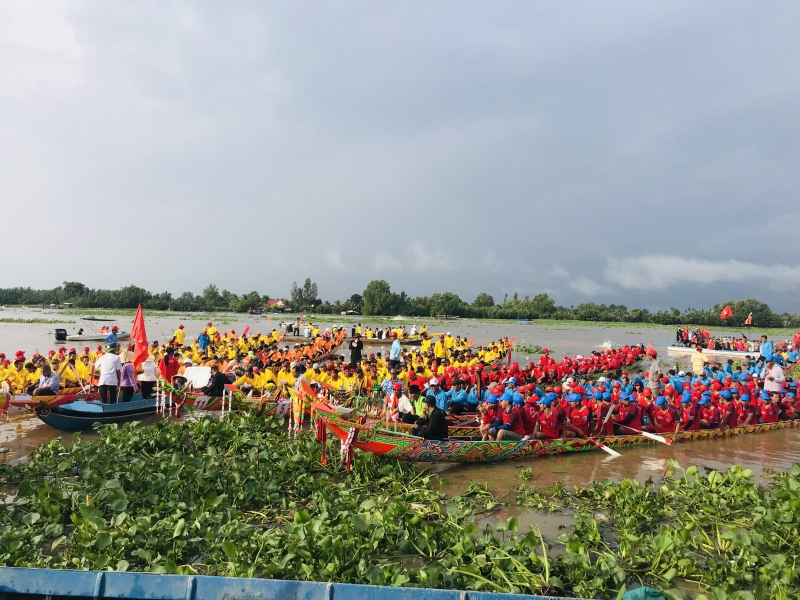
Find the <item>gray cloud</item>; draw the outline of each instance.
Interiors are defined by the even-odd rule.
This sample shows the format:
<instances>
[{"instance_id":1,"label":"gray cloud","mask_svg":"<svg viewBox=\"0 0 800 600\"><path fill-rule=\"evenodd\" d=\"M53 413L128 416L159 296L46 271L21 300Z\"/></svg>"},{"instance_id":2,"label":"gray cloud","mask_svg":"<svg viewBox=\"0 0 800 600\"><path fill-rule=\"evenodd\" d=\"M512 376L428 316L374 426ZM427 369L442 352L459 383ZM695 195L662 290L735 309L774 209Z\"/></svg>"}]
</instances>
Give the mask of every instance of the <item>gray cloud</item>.
<instances>
[{"instance_id":1,"label":"gray cloud","mask_svg":"<svg viewBox=\"0 0 800 600\"><path fill-rule=\"evenodd\" d=\"M103 288L135 283L154 290L199 291L210 281L239 293L255 288L274 296L287 294L291 282L313 277L325 299L345 298L378 277L413 295L451 290L470 300L480 292L533 294L549 290L560 303L623 301L630 306L709 305L725 297L756 296L782 310L799 311L791 253L800 209L796 198L800 183L799 53L797 4L584 2L409 3L393 6L362 2L268 5L144 1L135 3L56 2L0 3L0 204L4 220L2 285L53 286L70 279Z\"/></svg>"}]
</instances>

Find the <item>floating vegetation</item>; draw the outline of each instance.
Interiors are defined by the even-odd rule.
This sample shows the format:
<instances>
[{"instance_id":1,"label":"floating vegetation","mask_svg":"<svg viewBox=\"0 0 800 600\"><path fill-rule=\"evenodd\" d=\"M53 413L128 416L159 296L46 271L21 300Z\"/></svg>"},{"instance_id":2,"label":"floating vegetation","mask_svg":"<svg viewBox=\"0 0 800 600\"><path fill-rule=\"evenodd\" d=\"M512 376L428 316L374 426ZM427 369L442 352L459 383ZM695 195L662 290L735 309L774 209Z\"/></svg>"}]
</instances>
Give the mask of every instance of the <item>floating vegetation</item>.
<instances>
[{"instance_id":1,"label":"floating vegetation","mask_svg":"<svg viewBox=\"0 0 800 600\"><path fill-rule=\"evenodd\" d=\"M513 490L518 504L541 511L574 510L574 527L548 544L536 526L523 534L515 517L479 532L475 518L504 504L475 481L463 493L450 499L435 490L435 475L408 463L394 462L356 451L350 475L338 464L338 444L328 442L328 467L319 462L321 448L309 433L288 441L282 421L233 415L227 421L206 416L177 423L164 420L149 428L104 426L98 440L65 445L59 438L39 447L24 465L0 465L0 483L17 493L0 506L0 564L8 566L208 574L605 598L618 598L622 589L646 585L661 589L669 599L798 598L800 587L800 465L773 477L768 488L755 485L752 472L735 466L726 471L683 469L673 461L660 484L631 480L595 482L571 491L559 483L540 492L524 483ZM533 472L522 469L520 479L529 480Z\"/></svg>"},{"instance_id":2,"label":"floating vegetation","mask_svg":"<svg viewBox=\"0 0 800 600\"><path fill-rule=\"evenodd\" d=\"M523 342L520 344L515 344L513 351L516 352L520 352L528 354L541 354L543 350L542 346L538 345L528 345Z\"/></svg>"},{"instance_id":3,"label":"floating vegetation","mask_svg":"<svg viewBox=\"0 0 800 600\"><path fill-rule=\"evenodd\" d=\"M19 318L0 318L0 323L25 324L66 324L75 323L75 321L69 320L46 319L38 318L29 319Z\"/></svg>"}]
</instances>

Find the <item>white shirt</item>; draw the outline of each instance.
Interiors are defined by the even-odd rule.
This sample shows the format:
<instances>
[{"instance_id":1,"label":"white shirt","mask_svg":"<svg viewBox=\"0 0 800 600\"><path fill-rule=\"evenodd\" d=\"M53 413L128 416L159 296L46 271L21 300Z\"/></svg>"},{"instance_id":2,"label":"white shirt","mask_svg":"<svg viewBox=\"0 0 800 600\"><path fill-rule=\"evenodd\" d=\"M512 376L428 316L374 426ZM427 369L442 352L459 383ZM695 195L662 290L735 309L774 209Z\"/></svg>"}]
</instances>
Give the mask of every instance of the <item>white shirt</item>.
<instances>
[{"instance_id":1,"label":"white shirt","mask_svg":"<svg viewBox=\"0 0 800 600\"><path fill-rule=\"evenodd\" d=\"M109 352L102 355L96 361L95 366L100 369L100 373L98 385L118 386L117 373L122 370L122 364L118 355Z\"/></svg>"},{"instance_id":2,"label":"white shirt","mask_svg":"<svg viewBox=\"0 0 800 600\"><path fill-rule=\"evenodd\" d=\"M772 368L764 367L760 375L764 383L764 390L768 392L776 391L781 392L782 388L781 384L785 379L784 371L778 364L773 364ZM775 379L771 381L766 378L770 376Z\"/></svg>"},{"instance_id":3,"label":"white shirt","mask_svg":"<svg viewBox=\"0 0 800 600\"><path fill-rule=\"evenodd\" d=\"M152 382L157 381L157 377L158 371L155 362L145 361L142 365L143 373L138 377L139 381L143 381Z\"/></svg>"},{"instance_id":4,"label":"white shirt","mask_svg":"<svg viewBox=\"0 0 800 600\"><path fill-rule=\"evenodd\" d=\"M398 401L398 411L403 413L407 413L414 414L414 409L410 401L406 395L402 394Z\"/></svg>"}]
</instances>

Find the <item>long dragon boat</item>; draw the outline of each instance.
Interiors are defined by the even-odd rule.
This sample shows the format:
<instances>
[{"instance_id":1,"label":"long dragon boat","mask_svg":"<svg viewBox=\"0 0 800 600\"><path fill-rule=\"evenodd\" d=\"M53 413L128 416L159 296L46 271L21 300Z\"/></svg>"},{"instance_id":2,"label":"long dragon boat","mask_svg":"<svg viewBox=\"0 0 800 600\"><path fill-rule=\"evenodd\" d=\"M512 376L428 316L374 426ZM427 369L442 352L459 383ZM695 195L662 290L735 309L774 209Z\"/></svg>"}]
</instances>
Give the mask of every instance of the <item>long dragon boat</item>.
<instances>
[{"instance_id":1,"label":"long dragon boat","mask_svg":"<svg viewBox=\"0 0 800 600\"><path fill-rule=\"evenodd\" d=\"M325 405L313 403L318 419L324 418L325 426L345 444L352 434L351 446L381 456L415 462L441 462L464 463L490 462L550 455L599 450L597 444L586 439L505 441L467 441L452 439L437 441L385 430L373 425L350 422L337 416ZM724 429L715 429L664 434L662 436L678 442L727 438L800 427L800 421L784 421L776 423ZM652 439L641 435L607 436L602 441L606 446L616 449L655 443Z\"/></svg>"}]
</instances>

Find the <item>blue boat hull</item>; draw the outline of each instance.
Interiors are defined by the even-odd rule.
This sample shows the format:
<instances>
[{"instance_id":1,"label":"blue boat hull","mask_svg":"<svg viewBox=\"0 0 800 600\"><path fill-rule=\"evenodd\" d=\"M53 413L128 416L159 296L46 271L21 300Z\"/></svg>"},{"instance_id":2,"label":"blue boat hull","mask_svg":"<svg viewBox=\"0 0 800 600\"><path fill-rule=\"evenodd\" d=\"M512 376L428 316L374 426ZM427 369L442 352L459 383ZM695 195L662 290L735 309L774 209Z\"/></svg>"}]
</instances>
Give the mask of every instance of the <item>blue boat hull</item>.
<instances>
[{"instance_id":1,"label":"blue boat hull","mask_svg":"<svg viewBox=\"0 0 800 600\"><path fill-rule=\"evenodd\" d=\"M47 424L57 429L71 432L91 429L95 423L105 424L122 423L141 419L154 414L156 410L156 399L142 400L140 395L136 393L130 402L123 403L99 405L93 403L77 402L55 407L44 405L39 406L34 409L38 417Z\"/></svg>"},{"instance_id":2,"label":"blue boat hull","mask_svg":"<svg viewBox=\"0 0 800 600\"><path fill-rule=\"evenodd\" d=\"M389 587L348 584L202 576L159 575L139 573L97 572L0 567L0 592L13 599L13 594L27 594L34 597L59 596L161 600L229 600L233 599L288 600L399 600L550 600L551 596L525 595L418 588Z\"/></svg>"}]
</instances>

